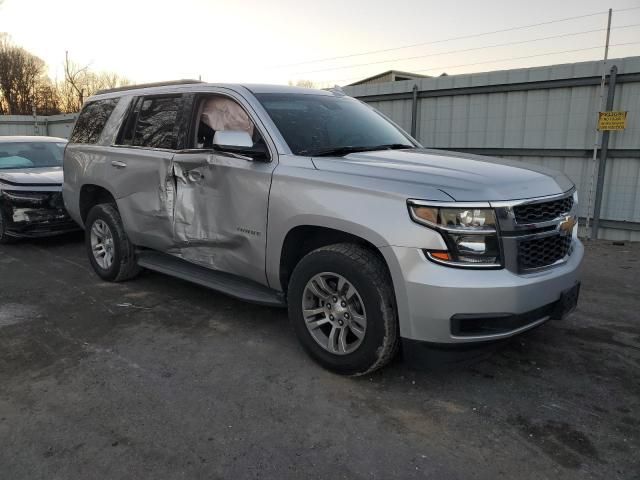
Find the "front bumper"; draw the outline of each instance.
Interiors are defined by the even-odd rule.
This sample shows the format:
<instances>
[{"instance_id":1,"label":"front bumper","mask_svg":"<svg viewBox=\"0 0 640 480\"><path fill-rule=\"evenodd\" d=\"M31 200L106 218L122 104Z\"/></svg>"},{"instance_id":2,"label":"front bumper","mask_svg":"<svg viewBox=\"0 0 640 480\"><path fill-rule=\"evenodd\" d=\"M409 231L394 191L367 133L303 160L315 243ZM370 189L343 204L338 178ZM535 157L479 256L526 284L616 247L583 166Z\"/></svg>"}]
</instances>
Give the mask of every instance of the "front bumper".
<instances>
[{"instance_id":1,"label":"front bumper","mask_svg":"<svg viewBox=\"0 0 640 480\"><path fill-rule=\"evenodd\" d=\"M6 232L8 236L16 238L35 238L58 235L81 230L79 226L64 212L48 211L32 211L26 212L19 212L20 221L13 221L9 224Z\"/></svg>"},{"instance_id":2,"label":"front bumper","mask_svg":"<svg viewBox=\"0 0 640 480\"><path fill-rule=\"evenodd\" d=\"M569 290L579 282L580 268L585 249L579 240L574 239L573 252L565 263L536 273L519 274L506 269L494 270L482 270L460 269L439 265L427 260L420 249L403 247L383 247L383 252L390 266L397 300L401 335L404 339L441 344L466 344L504 339L539 325L554 316L553 309L563 293ZM513 318L519 321L512 324L512 328L501 328L497 333L477 328L475 335L473 327L462 333L458 327L461 317L468 324L474 319Z\"/></svg>"},{"instance_id":3,"label":"front bumper","mask_svg":"<svg viewBox=\"0 0 640 480\"><path fill-rule=\"evenodd\" d=\"M43 191L31 192L22 190L20 191L0 192L0 205L6 224L6 234L11 237L22 238L34 238L65 233L80 230L79 226L70 218L63 205L60 191Z\"/></svg>"}]
</instances>

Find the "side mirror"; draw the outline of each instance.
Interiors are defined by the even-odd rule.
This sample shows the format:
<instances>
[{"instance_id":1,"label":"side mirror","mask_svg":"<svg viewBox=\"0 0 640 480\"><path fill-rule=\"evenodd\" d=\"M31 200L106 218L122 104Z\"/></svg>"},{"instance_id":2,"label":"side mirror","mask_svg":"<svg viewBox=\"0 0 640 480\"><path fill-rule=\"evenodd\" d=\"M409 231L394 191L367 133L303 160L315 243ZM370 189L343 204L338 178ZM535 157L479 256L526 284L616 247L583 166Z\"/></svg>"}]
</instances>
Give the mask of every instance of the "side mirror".
<instances>
[{"instance_id":1,"label":"side mirror","mask_svg":"<svg viewBox=\"0 0 640 480\"><path fill-rule=\"evenodd\" d=\"M228 130L226 131L216 131L213 140L213 149L220 151L234 153L247 156L256 159L269 160L269 153L264 143L254 144L250 135L244 131L236 131Z\"/></svg>"}]
</instances>

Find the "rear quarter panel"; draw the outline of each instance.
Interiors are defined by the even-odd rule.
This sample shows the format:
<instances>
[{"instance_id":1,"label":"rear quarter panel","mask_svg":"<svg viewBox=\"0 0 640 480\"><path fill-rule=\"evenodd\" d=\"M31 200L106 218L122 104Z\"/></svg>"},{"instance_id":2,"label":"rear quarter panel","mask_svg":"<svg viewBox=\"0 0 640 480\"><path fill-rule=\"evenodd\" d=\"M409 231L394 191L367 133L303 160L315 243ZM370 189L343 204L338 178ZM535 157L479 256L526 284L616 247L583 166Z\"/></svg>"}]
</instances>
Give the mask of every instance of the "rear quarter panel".
<instances>
[{"instance_id":1,"label":"rear quarter panel","mask_svg":"<svg viewBox=\"0 0 640 480\"><path fill-rule=\"evenodd\" d=\"M63 195L65 206L70 215L79 225L83 226L79 204L81 187L88 184L96 185L104 188L110 192L116 197L114 185L107 173L106 164L111 161L109 150L110 146L114 143L121 124L128 110L132 95L123 95L111 114L96 144L90 145L73 143L71 138L65 149L63 165L64 174Z\"/></svg>"}]
</instances>

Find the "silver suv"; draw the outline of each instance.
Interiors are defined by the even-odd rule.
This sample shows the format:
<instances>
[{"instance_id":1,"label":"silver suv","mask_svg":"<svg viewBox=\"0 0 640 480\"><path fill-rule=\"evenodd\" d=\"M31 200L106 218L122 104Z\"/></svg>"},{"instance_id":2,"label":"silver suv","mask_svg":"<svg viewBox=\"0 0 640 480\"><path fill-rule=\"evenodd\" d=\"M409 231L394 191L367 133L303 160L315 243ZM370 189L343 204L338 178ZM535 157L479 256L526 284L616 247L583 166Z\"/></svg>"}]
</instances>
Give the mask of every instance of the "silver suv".
<instances>
[{"instance_id":1,"label":"silver suv","mask_svg":"<svg viewBox=\"0 0 640 480\"><path fill-rule=\"evenodd\" d=\"M310 356L329 370L348 375L366 374L389 363L401 345L406 358L418 362L433 345L462 346L509 337L569 313L576 306L583 247L577 237L577 195L573 183L562 173L505 160L426 149L378 111L340 92L265 85L224 85L184 82L103 92L89 99L81 111L64 156L64 202L73 219L85 227L87 253L98 276L109 281L128 280L145 268L178 277L248 301L271 306L286 306L296 335Z\"/></svg>"}]
</instances>

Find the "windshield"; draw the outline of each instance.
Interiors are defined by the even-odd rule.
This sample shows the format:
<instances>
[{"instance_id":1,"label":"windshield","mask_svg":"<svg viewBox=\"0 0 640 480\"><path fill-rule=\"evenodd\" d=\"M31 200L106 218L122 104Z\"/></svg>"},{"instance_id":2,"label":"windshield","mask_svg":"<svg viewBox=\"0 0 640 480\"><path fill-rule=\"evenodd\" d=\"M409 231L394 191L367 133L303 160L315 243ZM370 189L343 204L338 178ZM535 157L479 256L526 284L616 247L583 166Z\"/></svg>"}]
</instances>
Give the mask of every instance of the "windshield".
<instances>
[{"instance_id":1,"label":"windshield","mask_svg":"<svg viewBox=\"0 0 640 480\"><path fill-rule=\"evenodd\" d=\"M5 169L13 169L34 168L58 166L62 166L63 154L65 143L63 142L0 142L0 170Z\"/></svg>"},{"instance_id":2,"label":"windshield","mask_svg":"<svg viewBox=\"0 0 640 480\"><path fill-rule=\"evenodd\" d=\"M414 146L402 132L383 117L364 104L350 97L338 97L331 95L295 94L257 94L256 96L270 116L294 154L299 155L313 155L330 153L345 154L360 150L396 148L413 148Z\"/></svg>"}]
</instances>

